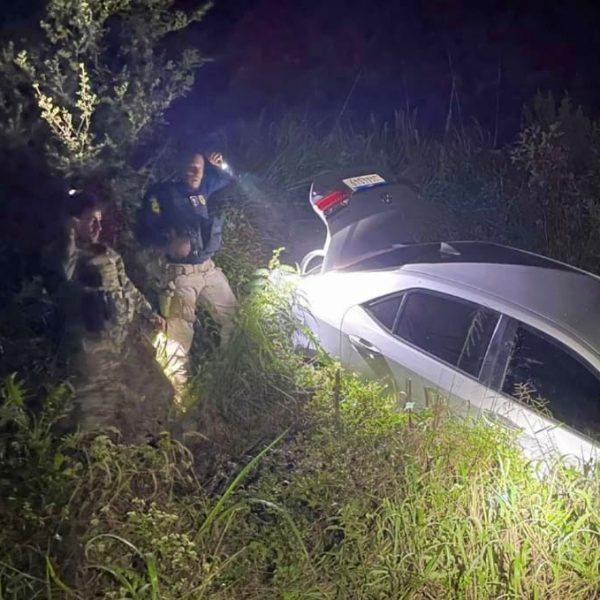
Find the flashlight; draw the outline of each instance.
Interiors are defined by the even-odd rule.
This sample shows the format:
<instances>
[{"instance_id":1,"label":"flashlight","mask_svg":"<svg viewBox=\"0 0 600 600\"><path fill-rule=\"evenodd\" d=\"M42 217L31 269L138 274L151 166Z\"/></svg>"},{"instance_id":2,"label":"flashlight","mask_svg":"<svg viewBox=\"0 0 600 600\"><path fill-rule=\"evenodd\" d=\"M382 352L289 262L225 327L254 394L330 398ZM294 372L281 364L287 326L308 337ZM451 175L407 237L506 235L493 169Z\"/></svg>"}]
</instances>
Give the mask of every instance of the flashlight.
<instances>
[{"instance_id":1,"label":"flashlight","mask_svg":"<svg viewBox=\"0 0 600 600\"><path fill-rule=\"evenodd\" d=\"M232 176L234 175L232 168L230 167L228 163L224 162L222 162L220 166L222 170Z\"/></svg>"},{"instance_id":2,"label":"flashlight","mask_svg":"<svg viewBox=\"0 0 600 600\"><path fill-rule=\"evenodd\" d=\"M233 175L233 172L230 166L225 160L221 160L218 165L220 169L224 171L230 175Z\"/></svg>"}]
</instances>

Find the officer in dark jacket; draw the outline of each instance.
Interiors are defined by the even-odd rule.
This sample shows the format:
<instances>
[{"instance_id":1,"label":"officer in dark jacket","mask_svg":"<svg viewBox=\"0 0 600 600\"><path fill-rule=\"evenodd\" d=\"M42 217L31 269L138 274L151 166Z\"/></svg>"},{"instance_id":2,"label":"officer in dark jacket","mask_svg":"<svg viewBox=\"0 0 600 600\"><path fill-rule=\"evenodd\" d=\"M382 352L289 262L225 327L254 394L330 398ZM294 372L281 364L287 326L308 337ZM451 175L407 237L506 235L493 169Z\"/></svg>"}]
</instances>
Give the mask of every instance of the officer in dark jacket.
<instances>
[{"instance_id":1,"label":"officer in dark jacket","mask_svg":"<svg viewBox=\"0 0 600 600\"><path fill-rule=\"evenodd\" d=\"M213 194L233 182L233 177L219 167L224 160L220 154L205 155L200 152L192 152L186 161L182 181L156 184L150 188L143 200L138 219L138 236L142 243L149 244L159 249L166 259L166 263L159 292L159 297L162 316L166 319L166 334L169 341L168 358L172 364L179 363L175 369L180 375L181 382L185 381L188 356L192 343L196 309L198 300L204 304L221 329L221 343L226 344L231 336L237 303L228 281L222 270L214 265L212 257L220 248L222 238L223 216L211 205Z\"/></svg>"}]
</instances>

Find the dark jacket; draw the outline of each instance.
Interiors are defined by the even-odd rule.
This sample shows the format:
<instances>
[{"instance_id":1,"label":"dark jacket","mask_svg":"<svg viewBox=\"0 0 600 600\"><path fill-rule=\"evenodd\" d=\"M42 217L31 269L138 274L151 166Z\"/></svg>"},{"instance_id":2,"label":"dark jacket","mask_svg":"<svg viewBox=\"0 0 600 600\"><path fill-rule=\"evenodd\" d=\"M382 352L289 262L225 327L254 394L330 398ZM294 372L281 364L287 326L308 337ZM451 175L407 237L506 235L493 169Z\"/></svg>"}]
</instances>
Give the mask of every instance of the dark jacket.
<instances>
[{"instance_id":1,"label":"dark jacket","mask_svg":"<svg viewBox=\"0 0 600 600\"><path fill-rule=\"evenodd\" d=\"M184 258L171 261L189 264L200 264L213 256L220 249L222 237L223 217L210 202L211 197L217 192L233 182L234 177L206 162L204 175L198 190L190 190L184 182L168 182L156 184L150 187L142 202L137 221L137 235L140 242L146 245L165 246L169 240L169 233L173 231L180 236L189 236L192 248L190 254Z\"/></svg>"}]
</instances>

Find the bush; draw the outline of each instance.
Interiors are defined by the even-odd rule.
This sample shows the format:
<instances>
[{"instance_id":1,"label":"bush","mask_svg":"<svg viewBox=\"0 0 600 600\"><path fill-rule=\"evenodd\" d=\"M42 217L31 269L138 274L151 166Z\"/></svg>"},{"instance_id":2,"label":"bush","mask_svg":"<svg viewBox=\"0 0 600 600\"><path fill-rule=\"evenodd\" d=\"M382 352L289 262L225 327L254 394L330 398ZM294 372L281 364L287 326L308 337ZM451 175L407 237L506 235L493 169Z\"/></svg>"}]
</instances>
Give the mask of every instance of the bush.
<instances>
[{"instance_id":1,"label":"bush","mask_svg":"<svg viewBox=\"0 0 600 600\"><path fill-rule=\"evenodd\" d=\"M325 123L308 123L304 115L289 114L272 123L263 119L241 124L223 140L240 169L252 172L262 188L271 190L268 197L272 212L278 220L301 224L303 231L289 230L287 237L278 241L294 254L294 246L303 247L303 237L312 237L311 228L323 229L308 203L308 189L313 177L321 171L339 168L368 166L389 170L395 177L414 181L424 196L434 201L447 215L447 239L486 240L510 244L568 262L595 272L600 251L599 223L600 179L598 156L600 124L574 108L567 96L558 102L550 95L540 95L524 109L523 128L515 143L503 148L496 148L491 136L476 125L449 130L442 136L428 138L422 135L414 115L398 112L392 123L379 123L375 119L357 126L347 122Z\"/></svg>"},{"instance_id":2,"label":"bush","mask_svg":"<svg viewBox=\"0 0 600 600\"><path fill-rule=\"evenodd\" d=\"M199 480L191 452L165 435L152 446L124 446L106 436L90 438L60 434L47 427L63 411L61 402L49 402L45 419L37 421L26 415L12 381L5 383L2 428L2 526L0 540L5 553L0 564L0 587L3 597L202 599L214 600L288 598L533 598L593 600L600 593L599 480L597 474L584 475L557 461L543 480L537 476L505 432L475 423L466 423L448 416L442 403L416 415L375 383L366 384L331 365L317 370L309 366L297 370L296 386L314 392L310 401L297 409L294 429L259 445L247 459L226 464L210 479ZM237 427L250 424L240 411Z\"/></svg>"}]
</instances>

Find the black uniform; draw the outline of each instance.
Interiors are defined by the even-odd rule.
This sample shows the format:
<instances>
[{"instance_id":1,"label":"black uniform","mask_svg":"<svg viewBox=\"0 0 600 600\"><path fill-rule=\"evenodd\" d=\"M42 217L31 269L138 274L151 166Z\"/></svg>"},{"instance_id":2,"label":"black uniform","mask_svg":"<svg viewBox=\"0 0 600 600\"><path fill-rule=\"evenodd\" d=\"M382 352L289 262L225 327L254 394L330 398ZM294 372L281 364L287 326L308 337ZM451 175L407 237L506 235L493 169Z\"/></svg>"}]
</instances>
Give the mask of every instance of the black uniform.
<instances>
[{"instance_id":1,"label":"black uniform","mask_svg":"<svg viewBox=\"0 0 600 600\"><path fill-rule=\"evenodd\" d=\"M174 231L177 235L188 236L191 242L191 253L183 258L168 258L172 262L187 264L201 264L214 255L220 249L222 237L223 216L215 213L214 209L208 206L208 199L216 192L233 182L233 177L211 165L207 161L201 184L197 190L190 190L184 182L170 182L157 184L151 187L143 200L138 219L138 237L142 243L160 246L167 244L169 232Z\"/></svg>"}]
</instances>

